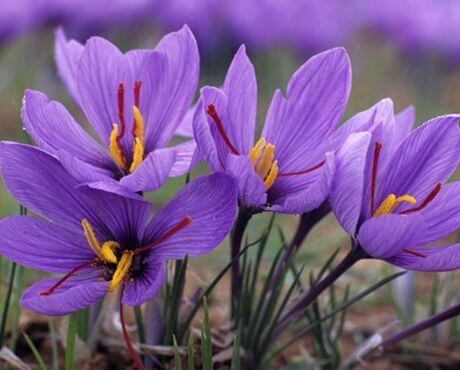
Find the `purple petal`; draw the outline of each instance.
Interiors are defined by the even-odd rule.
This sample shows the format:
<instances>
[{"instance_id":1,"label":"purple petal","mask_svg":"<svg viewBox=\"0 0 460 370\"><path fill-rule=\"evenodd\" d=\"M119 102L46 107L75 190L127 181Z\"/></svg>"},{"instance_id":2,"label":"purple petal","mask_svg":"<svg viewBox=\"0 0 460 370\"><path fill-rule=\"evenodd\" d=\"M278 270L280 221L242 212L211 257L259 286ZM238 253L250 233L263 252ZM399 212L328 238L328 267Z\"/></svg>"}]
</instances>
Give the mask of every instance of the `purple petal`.
<instances>
[{"instance_id":1,"label":"purple petal","mask_svg":"<svg viewBox=\"0 0 460 370\"><path fill-rule=\"evenodd\" d=\"M227 73L224 84L223 90L227 98L227 108L229 123L226 127L227 133L237 147L240 153L247 153L253 145L256 119L257 101L257 85L254 67L247 56L245 47L243 44L235 55Z\"/></svg>"},{"instance_id":2,"label":"purple petal","mask_svg":"<svg viewBox=\"0 0 460 370\"><path fill-rule=\"evenodd\" d=\"M195 114L196 106L194 106L194 107L188 110L185 116L180 123L175 132L175 135L178 136L188 138L193 138L193 118Z\"/></svg>"},{"instance_id":3,"label":"purple petal","mask_svg":"<svg viewBox=\"0 0 460 370\"><path fill-rule=\"evenodd\" d=\"M270 210L290 214L301 214L312 210L320 206L326 199L329 193L335 170L335 159L333 153L326 153L326 157L325 164L321 167L311 172L311 173L280 178L278 177L273 186L269 191L268 201Z\"/></svg>"},{"instance_id":4,"label":"purple petal","mask_svg":"<svg viewBox=\"0 0 460 370\"><path fill-rule=\"evenodd\" d=\"M54 153L68 173L75 178L78 182L83 183L107 180L111 180L115 174L111 171L103 168L96 165L91 164L82 160L63 150L59 150L58 152Z\"/></svg>"},{"instance_id":5,"label":"purple petal","mask_svg":"<svg viewBox=\"0 0 460 370\"><path fill-rule=\"evenodd\" d=\"M266 206L267 200L267 195L266 188L261 178L254 170L254 166L250 159L247 155L229 155L227 159L226 168L226 172L232 174L236 180L238 185L239 198L242 204L246 206L258 208Z\"/></svg>"},{"instance_id":6,"label":"purple petal","mask_svg":"<svg viewBox=\"0 0 460 370\"><path fill-rule=\"evenodd\" d=\"M351 86L351 70L349 58L345 50L341 48L337 48L319 54L313 57L302 66L292 77L287 87L287 98L283 99L280 93L276 92L269 110L262 136L269 142L275 145L277 158L281 171L288 169L291 162L305 157L305 153L317 148L332 132L338 123L346 107Z\"/></svg>"},{"instance_id":7,"label":"purple petal","mask_svg":"<svg viewBox=\"0 0 460 370\"><path fill-rule=\"evenodd\" d=\"M143 265L142 274L126 284L125 291L123 298L123 303L132 306L138 306L147 301L153 299L162 287L164 280L164 273L165 267L163 261L151 256L146 264Z\"/></svg>"},{"instance_id":8,"label":"purple petal","mask_svg":"<svg viewBox=\"0 0 460 370\"><path fill-rule=\"evenodd\" d=\"M450 235L460 228L460 182L455 182L453 183L445 184L436 196L433 201L428 204L425 208L418 212L424 219L426 224L426 230L425 237L423 244L437 241Z\"/></svg>"},{"instance_id":9,"label":"purple petal","mask_svg":"<svg viewBox=\"0 0 460 370\"><path fill-rule=\"evenodd\" d=\"M186 217L191 217L192 223L166 240L152 250L152 256L174 259L183 258L187 255L193 257L208 253L222 242L230 230L235 217L237 205L237 187L232 177L222 173L215 174L201 177L189 183L167 204L160 210L147 228L143 239L145 244L157 240Z\"/></svg>"},{"instance_id":10,"label":"purple petal","mask_svg":"<svg viewBox=\"0 0 460 370\"><path fill-rule=\"evenodd\" d=\"M164 149L160 149L150 153L133 173L124 177L120 181L120 185L128 189L133 192L144 191L154 191L161 187L167 179L173 167L176 156L176 151L172 148L166 148Z\"/></svg>"},{"instance_id":11,"label":"purple petal","mask_svg":"<svg viewBox=\"0 0 460 370\"><path fill-rule=\"evenodd\" d=\"M34 284L25 291L20 300L20 305L25 308L38 313L49 316L60 316L69 314L80 310L96 302L104 296L107 292L108 282L104 281L98 281L99 275L95 273L87 274L86 273L82 276L76 276L69 279L54 292L52 295L46 296L40 294L53 286L60 279L44 279Z\"/></svg>"},{"instance_id":12,"label":"purple petal","mask_svg":"<svg viewBox=\"0 0 460 370\"><path fill-rule=\"evenodd\" d=\"M184 26L181 30L167 35L160 41L155 50L161 57L164 62L164 69L155 73L149 72L156 82L161 82L156 95L144 102L149 105L150 113L147 120L146 129L146 148L160 148L168 143L190 107L197 88L199 73L199 54L195 38L188 27ZM141 112L143 112L143 104L141 98Z\"/></svg>"},{"instance_id":13,"label":"purple petal","mask_svg":"<svg viewBox=\"0 0 460 370\"><path fill-rule=\"evenodd\" d=\"M386 259L394 256L403 251L404 248L409 248L416 245L425 227L423 219L416 215L410 216L402 215L390 214L369 219L362 224L359 230L358 237L358 241L365 251L375 258Z\"/></svg>"},{"instance_id":14,"label":"purple petal","mask_svg":"<svg viewBox=\"0 0 460 370\"><path fill-rule=\"evenodd\" d=\"M120 82L125 82L119 71L123 58L121 53L114 45L102 38L96 37L92 37L87 42L84 49L75 71L80 106L102 142L108 145L111 131L114 123L118 123L117 89ZM125 108L133 105L128 103ZM128 93L124 95L130 96Z\"/></svg>"},{"instance_id":15,"label":"purple petal","mask_svg":"<svg viewBox=\"0 0 460 370\"><path fill-rule=\"evenodd\" d=\"M336 158L336 170L332 185L329 199L331 207L340 224L348 234L354 235L361 211L362 196L363 192L364 171L371 134L366 132L351 134L337 153Z\"/></svg>"},{"instance_id":16,"label":"purple petal","mask_svg":"<svg viewBox=\"0 0 460 370\"><path fill-rule=\"evenodd\" d=\"M58 72L62 82L73 99L77 102L79 101L78 95L78 91L75 79L75 72L78 61L84 49L84 46L75 40L68 41L62 28L58 28L55 34L55 60Z\"/></svg>"},{"instance_id":17,"label":"purple petal","mask_svg":"<svg viewBox=\"0 0 460 370\"><path fill-rule=\"evenodd\" d=\"M396 121L396 128L395 132L397 137L396 138L397 143L401 143L412 131L414 126L415 118L415 110L413 106L409 106L395 116Z\"/></svg>"},{"instance_id":18,"label":"purple petal","mask_svg":"<svg viewBox=\"0 0 460 370\"><path fill-rule=\"evenodd\" d=\"M193 123L194 135L198 149L203 158L211 169L211 170L215 172L223 170L223 163L219 157L219 151L210 126L207 119L203 102L200 100L196 109Z\"/></svg>"},{"instance_id":19,"label":"purple petal","mask_svg":"<svg viewBox=\"0 0 460 370\"><path fill-rule=\"evenodd\" d=\"M333 134L329 144L331 149L336 149L341 147L349 135L355 132L367 131L372 132L376 129L376 127L382 123L386 125L394 125L395 118L394 115L393 103L391 99L386 98L381 100L371 107L364 111L360 112L353 116L337 129L335 133Z\"/></svg>"},{"instance_id":20,"label":"purple petal","mask_svg":"<svg viewBox=\"0 0 460 370\"><path fill-rule=\"evenodd\" d=\"M433 248L414 248L412 250L425 256L424 258L408 253L403 252L395 256L387 261L391 263L407 270L441 272L444 271L451 271L460 268L460 244L454 244L452 245L435 247Z\"/></svg>"},{"instance_id":21,"label":"purple petal","mask_svg":"<svg viewBox=\"0 0 460 370\"><path fill-rule=\"evenodd\" d=\"M57 225L30 217L20 216L11 216L4 219L0 222L0 254L13 261L33 269L54 273L66 273L75 267L96 257L89 247L83 233L76 233L65 229Z\"/></svg>"},{"instance_id":22,"label":"purple petal","mask_svg":"<svg viewBox=\"0 0 460 370\"><path fill-rule=\"evenodd\" d=\"M195 140L190 140L172 147L176 153L175 160L172 168L169 174L170 177L175 177L183 175L189 172L199 163L200 159L199 155L197 151L197 146Z\"/></svg>"},{"instance_id":23,"label":"purple petal","mask_svg":"<svg viewBox=\"0 0 460 370\"><path fill-rule=\"evenodd\" d=\"M207 114L207 110L210 105L214 105L218 114L224 130L231 144L236 151L241 154L246 153L233 135L235 130L231 129L233 124L228 109L228 101L224 92L218 88L206 86L201 89L201 96L202 104L199 105L203 109L201 117L197 114L196 129L199 136L195 136L198 145L203 152L211 150L216 150L220 165L225 164L227 158L232 152L219 131L217 126L212 118ZM217 166L211 162L209 167ZM214 172L219 170L213 168ZM212 140L212 146L210 142Z\"/></svg>"},{"instance_id":24,"label":"purple petal","mask_svg":"<svg viewBox=\"0 0 460 370\"><path fill-rule=\"evenodd\" d=\"M20 144L4 142L0 146L0 162L4 183L9 192L23 205L32 211L62 226L82 233L81 222L84 218L89 220L101 240L116 240L122 243L128 238L136 237L144 226L152 206L146 201L137 201L106 192L95 190L82 186L68 174L56 158L37 148Z\"/></svg>"},{"instance_id":25,"label":"purple petal","mask_svg":"<svg viewBox=\"0 0 460 370\"><path fill-rule=\"evenodd\" d=\"M377 204L381 203L385 197L392 193L397 195L410 194L420 203L433 189L438 182L444 183L449 178L456 168L460 157L460 130L458 126L460 116L453 115L435 118L429 121L414 131L403 141L394 154L383 175Z\"/></svg>"},{"instance_id":26,"label":"purple petal","mask_svg":"<svg viewBox=\"0 0 460 370\"><path fill-rule=\"evenodd\" d=\"M101 146L78 125L63 105L55 101L50 101L46 95L40 92L31 90L26 90L24 97L22 109L22 118L26 131L39 146L49 152L55 154L60 150L64 150L74 156L99 167L113 167L113 161L104 151Z\"/></svg>"}]
</instances>

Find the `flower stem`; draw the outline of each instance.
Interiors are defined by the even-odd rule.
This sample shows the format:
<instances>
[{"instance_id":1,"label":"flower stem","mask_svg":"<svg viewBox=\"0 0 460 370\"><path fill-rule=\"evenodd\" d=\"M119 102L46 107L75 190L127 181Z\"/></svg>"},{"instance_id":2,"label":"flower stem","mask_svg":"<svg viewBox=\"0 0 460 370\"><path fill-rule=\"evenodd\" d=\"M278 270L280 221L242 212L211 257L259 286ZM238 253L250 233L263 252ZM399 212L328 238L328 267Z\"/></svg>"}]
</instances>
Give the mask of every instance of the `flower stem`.
<instances>
[{"instance_id":1,"label":"flower stem","mask_svg":"<svg viewBox=\"0 0 460 370\"><path fill-rule=\"evenodd\" d=\"M338 278L358 261L367 256L366 252L359 246L354 246L350 252L345 257L329 274L300 297L297 301L281 318L277 326L276 331L278 335L303 314L308 306L317 299L317 297L335 282Z\"/></svg>"},{"instance_id":2,"label":"flower stem","mask_svg":"<svg viewBox=\"0 0 460 370\"><path fill-rule=\"evenodd\" d=\"M11 299L16 272L17 264L13 262L11 266L8 287L3 309L0 326L0 349L3 347L5 336L7 320Z\"/></svg>"},{"instance_id":3,"label":"flower stem","mask_svg":"<svg viewBox=\"0 0 460 370\"><path fill-rule=\"evenodd\" d=\"M230 241L231 245L230 256L230 260L234 260L240 252L242 244L244 234L247 226L253 214L249 209L240 206L239 212L232 231ZM239 261L236 261L231 267L231 297L232 317L234 317L235 311L236 303L241 293L242 282Z\"/></svg>"},{"instance_id":4,"label":"flower stem","mask_svg":"<svg viewBox=\"0 0 460 370\"><path fill-rule=\"evenodd\" d=\"M296 232L290 244L285 250L278 263L275 272L272 277L270 283L270 287L271 291L275 287L283 269L291 260L302 244L305 239L316 224L323 219L323 218L329 211L329 205L324 204L312 211L301 215Z\"/></svg>"},{"instance_id":5,"label":"flower stem","mask_svg":"<svg viewBox=\"0 0 460 370\"><path fill-rule=\"evenodd\" d=\"M384 339L379 347L385 351L389 348L392 347L401 341L420 332L430 328L440 323L456 316L460 314L460 301L456 305L429 317L415 324L397 332L391 335Z\"/></svg>"}]
</instances>

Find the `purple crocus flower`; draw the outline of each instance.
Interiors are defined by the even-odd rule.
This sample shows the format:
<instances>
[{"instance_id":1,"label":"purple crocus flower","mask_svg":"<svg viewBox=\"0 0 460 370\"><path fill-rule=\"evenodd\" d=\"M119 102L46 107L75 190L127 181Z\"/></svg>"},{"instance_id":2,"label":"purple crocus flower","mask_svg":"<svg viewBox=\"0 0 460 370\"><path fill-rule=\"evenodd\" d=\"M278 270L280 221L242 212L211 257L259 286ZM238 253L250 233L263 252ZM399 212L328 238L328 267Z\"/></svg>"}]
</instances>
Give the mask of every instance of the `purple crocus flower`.
<instances>
[{"instance_id":1,"label":"purple crocus flower","mask_svg":"<svg viewBox=\"0 0 460 370\"><path fill-rule=\"evenodd\" d=\"M139 305L154 297L162 283L165 260L199 256L209 252L222 242L232 225L236 211L237 190L232 177L221 173L201 177L189 183L151 219L150 214L152 210L149 202L139 199L135 200L84 186L78 186L78 182L70 176L56 158L37 148L20 144L5 142L0 145L0 162L4 183L11 194L22 204L46 220L25 216L10 216L0 222L0 253L11 260L31 268L53 273L68 274L62 279L48 279L38 282L26 291L20 301L23 306L37 312L48 315L64 315L88 306L124 282L126 291L121 301L129 305Z\"/></svg>"},{"instance_id":2,"label":"purple crocus flower","mask_svg":"<svg viewBox=\"0 0 460 370\"><path fill-rule=\"evenodd\" d=\"M432 244L448 236L460 227L460 182L446 183L456 168L460 159L460 131L458 125L460 115L451 115L434 118L410 133L409 116L406 112L398 117L401 122L398 130L392 132L384 124L372 133L364 132L351 134L337 154L336 161L336 171L330 195L330 204L340 224L356 241L370 257L382 259L400 267L411 270L444 271L460 267L460 244L454 244L435 248Z\"/></svg>"},{"instance_id":3,"label":"purple crocus flower","mask_svg":"<svg viewBox=\"0 0 460 370\"><path fill-rule=\"evenodd\" d=\"M199 57L195 39L186 26L179 31L165 36L154 50L133 50L123 55L114 45L99 37L90 38L84 46L73 40L67 41L62 31L58 31L56 42L56 57L59 73L70 93L84 113L99 138L100 144L79 126L64 106L55 101L51 101L42 93L30 90L25 93L22 115L25 129L40 147L57 157L63 165L79 182L101 189L123 194L141 191L153 191L160 187L169 176L178 176L188 172L196 144L192 140L173 147L165 147L173 136L190 107L197 85L199 69Z\"/></svg>"},{"instance_id":4,"label":"purple crocus flower","mask_svg":"<svg viewBox=\"0 0 460 370\"><path fill-rule=\"evenodd\" d=\"M288 85L286 99L278 89L274 95L260 139L254 145L253 141L256 121L257 87L254 69L242 45L237 53L229 69L222 88L204 87L201 91L201 97L194 119L194 133L200 153L213 171L223 171L233 174L238 180L240 201L244 206L259 210L269 210L287 213L303 213L318 207L327 197L334 170L333 155L326 153L330 146L329 141L346 107L351 85L351 67L346 51L340 47L315 55L295 72Z\"/></svg>"}]
</instances>

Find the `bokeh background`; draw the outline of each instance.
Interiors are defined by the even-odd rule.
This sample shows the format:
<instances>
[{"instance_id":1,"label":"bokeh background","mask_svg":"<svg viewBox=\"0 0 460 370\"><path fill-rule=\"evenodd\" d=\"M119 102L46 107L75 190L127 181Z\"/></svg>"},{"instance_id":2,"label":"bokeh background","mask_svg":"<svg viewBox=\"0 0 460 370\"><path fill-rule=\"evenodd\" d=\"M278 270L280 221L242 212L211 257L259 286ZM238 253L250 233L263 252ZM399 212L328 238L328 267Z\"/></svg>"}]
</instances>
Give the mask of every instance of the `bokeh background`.
<instances>
[{"instance_id":1,"label":"bokeh background","mask_svg":"<svg viewBox=\"0 0 460 370\"><path fill-rule=\"evenodd\" d=\"M99 35L106 37L125 51L134 48L152 48L165 33L179 29L184 24L188 24L196 36L201 54L201 71L200 86L208 84L219 85L235 51L242 43L246 44L248 53L255 65L259 87L258 120L261 124L275 88L283 89L293 72L313 54L335 46L345 46L351 58L353 70L353 83L351 97L345 118L367 108L382 98L392 97L397 112L412 104L416 108L416 124L443 113L458 113L460 109L460 1L456 0L203 0L0 0L0 139L30 142L21 126L20 111L24 89L31 88L44 91L50 98L61 101L85 124L83 117L71 100L60 81L54 63L54 34L57 27L63 27L68 36L83 42L90 36ZM399 313L400 317L412 320L442 307L456 294L453 274L441 274L435 279L431 273L416 277L417 282L395 295L406 298L412 293L417 299L399 303L399 312L389 297L396 296L387 291L359 305L354 312L357 317L364 312L371 318L366 324L371 332ZM325 260L336 247L347 244L347 239L332 217L328 217L314 231L296 259L299 264ZM364 281L375 281L392 269L379 262L368 262L346 278L364 287ZM149 196L159 206L184 184L184 178L170 180L162 190ZM227 262L227 248L221 248L214 253L199 260L195 264L205 264L216 271ZM1 187L0 194L0 217L19 212L19 207ZM257 216L251 224L249 239L258 237L269 216ZM279 217L278 221L287 235L291 235L297 224L296 217ZM8 271L8 264L2 260L0 266L0 280L5 281ZM272 257L280 244L275 236L272 241ZM201 165L192 175L207 171ZM359 342L360 338L352 338L350 346ZM0 284L0 297L5 287ZM401 307L407 312L401 315Z\"/></svg>"}]
</instances>

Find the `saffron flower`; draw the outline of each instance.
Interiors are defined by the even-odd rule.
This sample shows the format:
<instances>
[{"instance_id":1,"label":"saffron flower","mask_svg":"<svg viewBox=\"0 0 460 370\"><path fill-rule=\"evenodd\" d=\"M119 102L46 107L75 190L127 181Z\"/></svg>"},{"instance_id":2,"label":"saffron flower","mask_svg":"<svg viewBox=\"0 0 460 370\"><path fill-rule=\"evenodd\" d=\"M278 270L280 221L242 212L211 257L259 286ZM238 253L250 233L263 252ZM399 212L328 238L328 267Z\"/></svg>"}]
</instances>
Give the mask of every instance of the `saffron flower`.
<instances>
[{"instance_id":1,"label":"saffron flower","mask_svg":"<svg viewBox=\"0 0 460 370\"><path fill-rule=\"evenodd\" d=\"M334 171L333 155L326 152L330 149L328 142L346 107L351 87L351 67L346 51L339 47L314 56L296 71L289 82L286 99L278 89L271 103L260 139L254 144L254 134L256 121L257 87L254 69L242 45L231 64L222 88L204 87L201 91L201 96L194 119L194 134L200 153L213 171L224 171L235 176L238 182L241 205L257 210L270 210L285 213L303 213L318 207L327 197Z\"/></svg>"},{"instance_id":2,"label":"saffron flower","mask_svg":"<svg viewBox=\"0 0 460 370\"><path fill-rule=\"evenodd\" d=\"M404 269L426 271L445 271L460 268L460 244L433 246L433 244L448 236L460 227L460 182L445 183L456 169L460 157L460 130L458 125L460 115L448 115L432 119L410 133L410 116L406 114L399 117L401 125L392 131L390 126L382 125L372 133L364 132L351 134L336 155L336 171L330 195L330 202L332 209L343 228L355 239L357 244L371 257L381 259Z\"/></svg>"},{"instance_id":3,"label":"saffron flower","mask_svg":"<svg viewBox=\"0 0 460 370\"><path fill-rule=\"evenodd\" d=\"M199 256L211 251L222 242L232 225L236 211L237 188L232 177L221 173L201 177L189 183L151 219L152 206L147 201L123 197L116 194L78 185L56 158L37 148L20 144L4 142L0 147L0 163L5 185L11 194L23 205L44 219L25 216L10 216L0 222L0 253L9 259L33 269L59 274L66 274L61 278L51 278L39 281L26 290L21 299L21 306L46 315L65 315L90 305L118 287L123 286L122 304L139 305L155 296L163 282L165 260Z\"/></svg>"},{"instance_id":4,"label":"saffron flower","mask_svg":"<svg viewBox=\"0 0 460 370\"><path fill-rule=\"evenodd\" d=\"M80 183L124 195L135 192L157 190L169 176L179 176L189 171L195 146L194 140L172 147L164 147L169 143L189 109L197 86L199 70L199 57L195 39L186 26L179 31L165 36L154 50L133 50L123 55L112 43L98 37L90 38L84 46L73 40L67 41L61 30L57 31L56 46L56 59L59 72L64 83L100 139L100 144L78 124L62 104L49 100L47 96L37 91L26 91L22 111L22 117L26 131L40 147L58 158L62 164Z\"/></svg>"}]
</instances>

